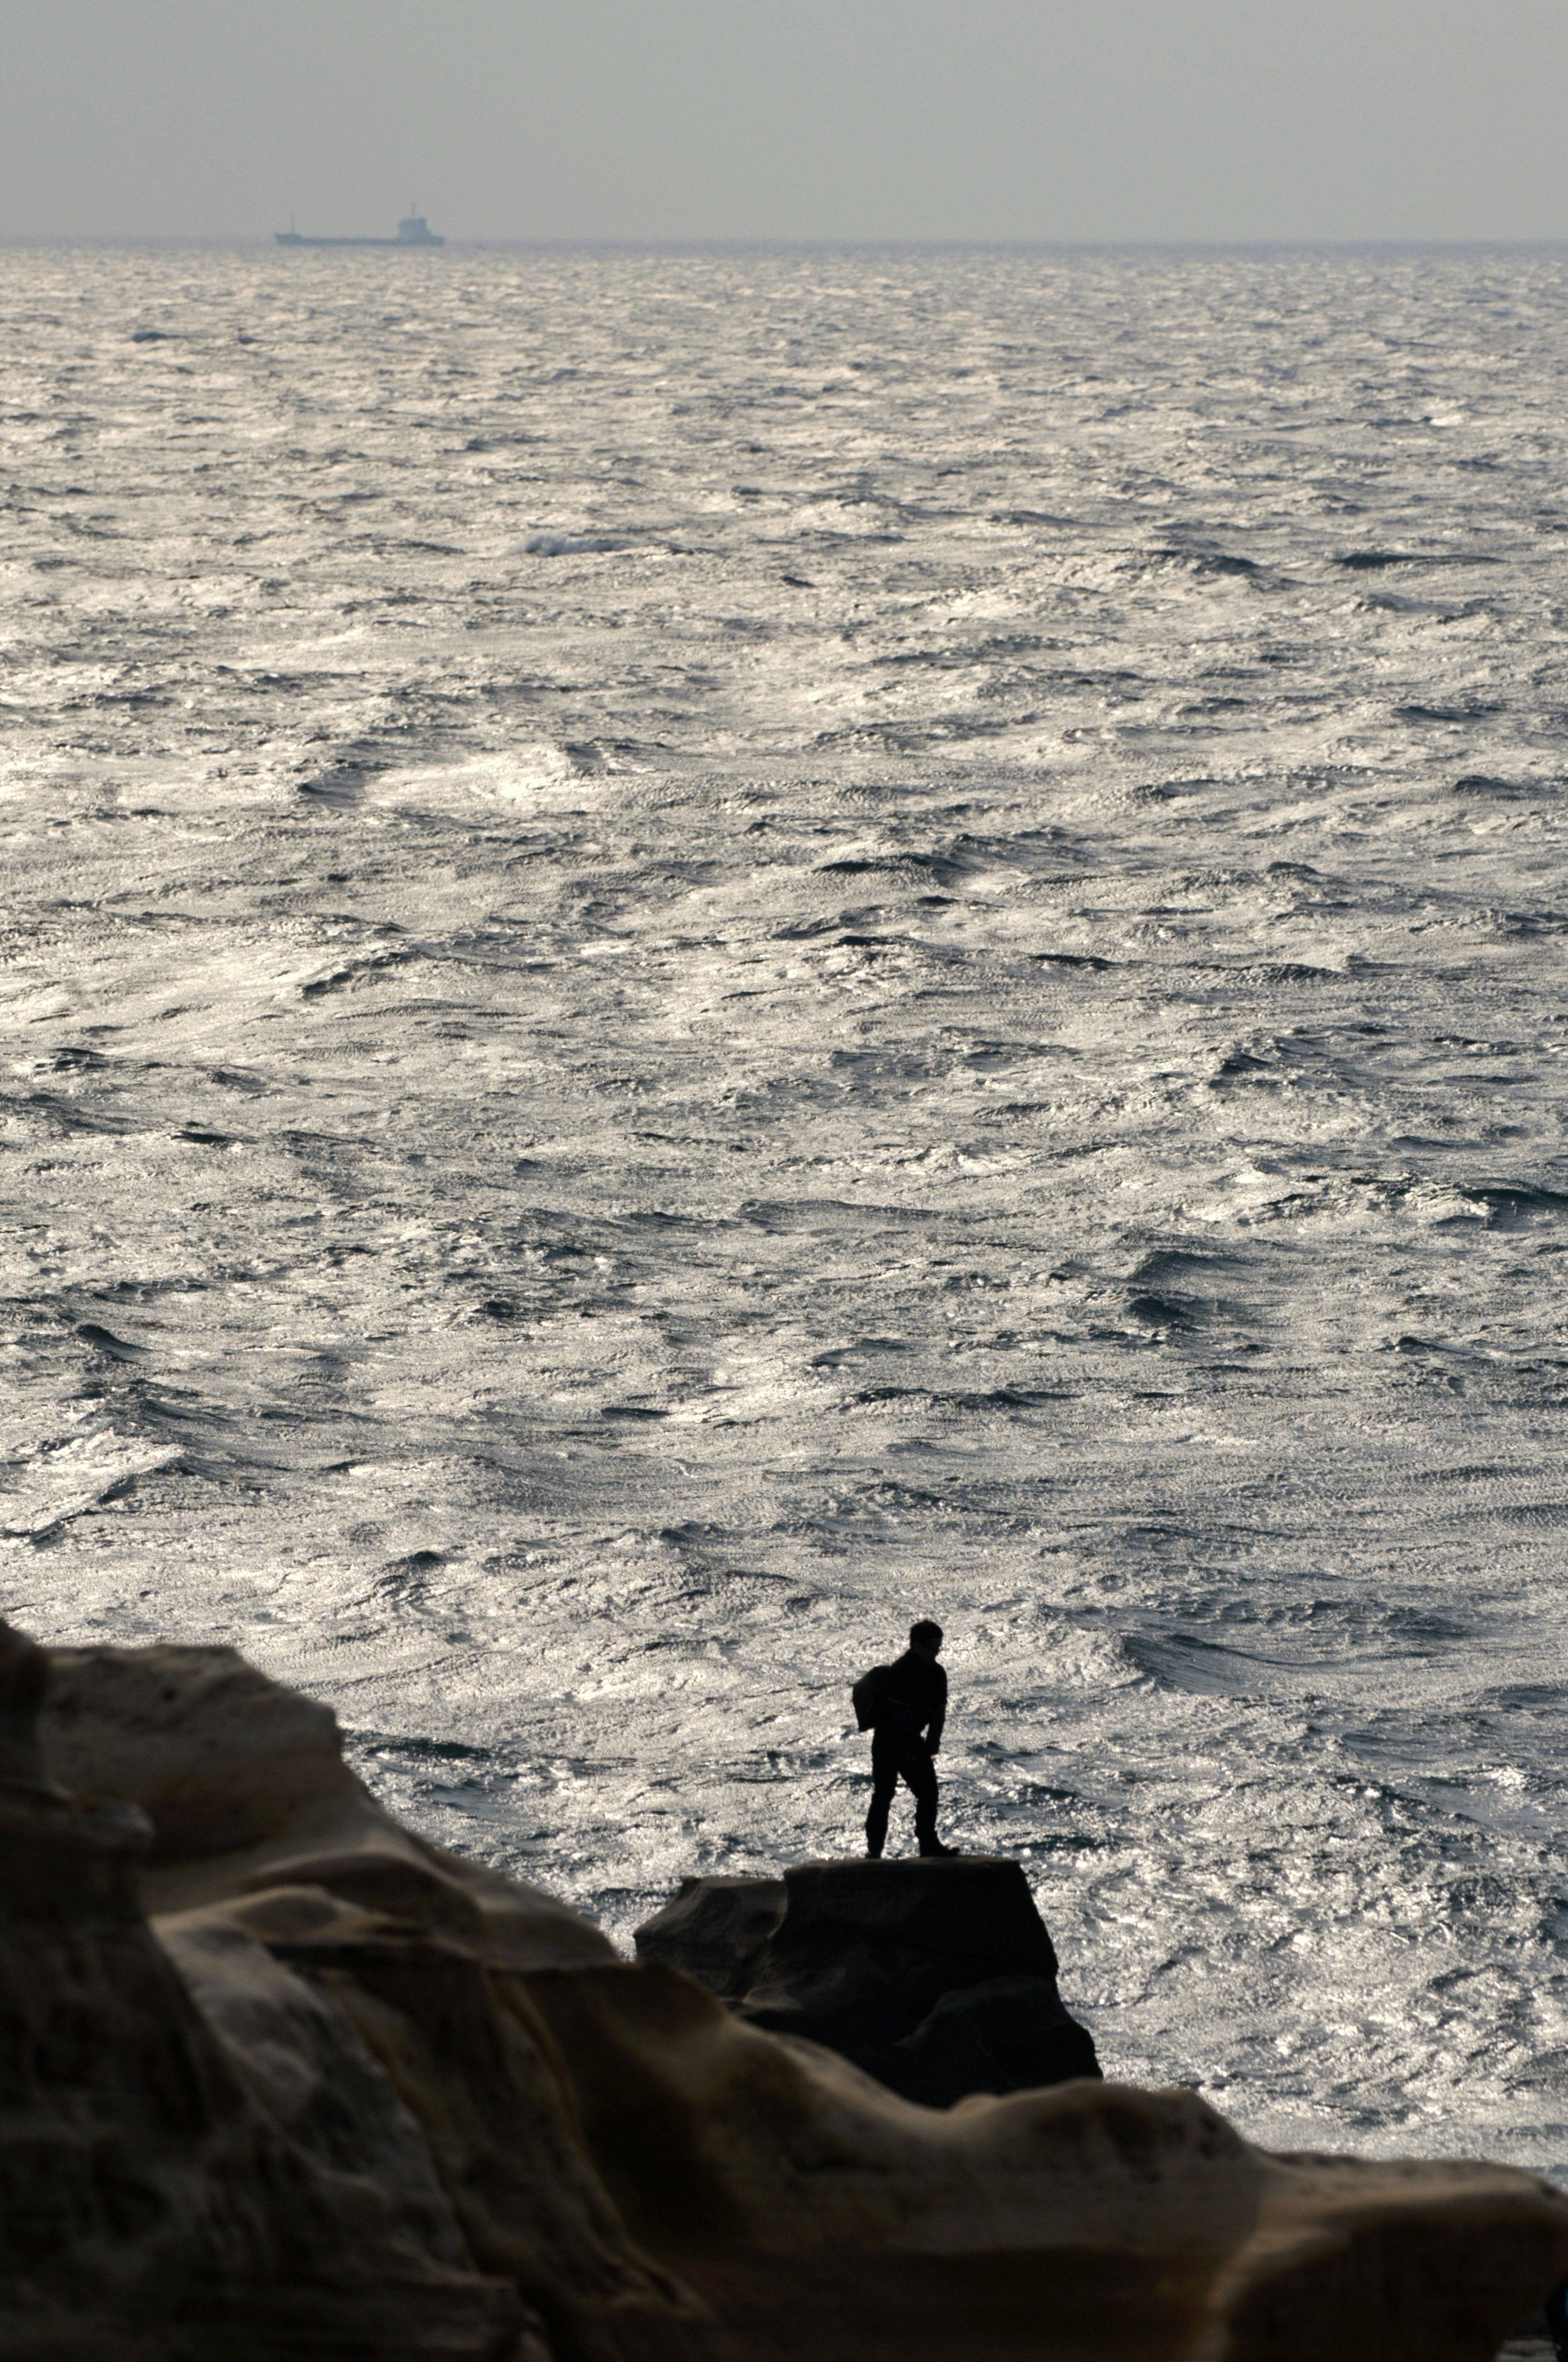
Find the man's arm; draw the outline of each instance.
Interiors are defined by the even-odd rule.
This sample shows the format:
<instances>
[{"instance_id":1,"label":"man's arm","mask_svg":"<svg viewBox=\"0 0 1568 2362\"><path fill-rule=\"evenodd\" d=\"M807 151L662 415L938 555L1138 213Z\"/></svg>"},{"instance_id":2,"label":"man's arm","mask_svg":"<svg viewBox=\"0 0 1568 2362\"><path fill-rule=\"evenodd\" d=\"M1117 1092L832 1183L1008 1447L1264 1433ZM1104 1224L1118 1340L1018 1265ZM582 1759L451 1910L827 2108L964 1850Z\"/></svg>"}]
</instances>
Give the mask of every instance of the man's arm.
<instances>
[{"instance_id":1,"label":"man's arm","mask_svg":"<svg viewBox=\"0 0 1568 2362\"><path fill-rule=\"evenodd\" d=\"M947 1705L947 1678L945 1670L938 1664L933 1669L937 1678L937 1694L927 1739L927 1752L934 1757L938 1751L945 1724Z\"/></svg>"}]
</instances>

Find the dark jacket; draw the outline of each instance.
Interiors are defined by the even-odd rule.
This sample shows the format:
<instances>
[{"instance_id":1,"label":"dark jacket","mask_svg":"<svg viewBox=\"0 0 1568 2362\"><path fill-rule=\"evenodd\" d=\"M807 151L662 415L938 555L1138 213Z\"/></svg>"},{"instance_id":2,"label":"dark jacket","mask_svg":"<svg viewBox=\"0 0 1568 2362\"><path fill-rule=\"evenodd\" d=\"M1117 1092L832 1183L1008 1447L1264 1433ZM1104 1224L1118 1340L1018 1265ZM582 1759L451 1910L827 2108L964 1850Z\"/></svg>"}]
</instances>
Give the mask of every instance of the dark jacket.
<instances>
[{"instance_id":1,"label":"dark jacket","mask_svg":"<svg viewBox=\"0 0 1568 2362\"><path fill-rule=\"evenodd\" d=\"M906 1743L924 1738L925 1749L931 1755L938 1753L945 1722L948 1692L947 1674L940 1663L932 1661L909 1650L892 1665L880 1700L873 1727L873 1739L900 1739Z\"/></svg>"}]
</instances>

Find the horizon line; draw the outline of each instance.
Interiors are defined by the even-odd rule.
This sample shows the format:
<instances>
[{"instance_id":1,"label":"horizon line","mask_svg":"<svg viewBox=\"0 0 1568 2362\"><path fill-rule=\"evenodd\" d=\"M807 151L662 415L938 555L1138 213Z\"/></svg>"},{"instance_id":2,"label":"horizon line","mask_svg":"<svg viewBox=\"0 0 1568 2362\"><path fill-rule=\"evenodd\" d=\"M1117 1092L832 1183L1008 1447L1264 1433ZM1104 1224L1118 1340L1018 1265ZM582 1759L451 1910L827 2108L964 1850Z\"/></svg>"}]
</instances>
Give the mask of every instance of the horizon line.
<instances>
[{"instance_id":1,"label":"horizon line","mask_svg":"<svg viewBox=\"0 0 1568 2362\"><path fill-rule=\"evenodd\" d=\"M542 236L445 232L444 249L542 251L550 249L631 251L977 250L1124 251L1310 251L1549 249L1568 247L1567 230L1552 234L1485 234L1449 236L1410 234L1321 235L1296 233L1213 236L1120 236L830 234L796 235L696 233L658 236L620 233L562 233ZM278 233L270 230L160 231L0 229L0 247L33 244L139 247L192 246L273 248ZM401 247L397 239L386 239L387 250L438 253L442 248Z\"/></svg>"}]
</instances>

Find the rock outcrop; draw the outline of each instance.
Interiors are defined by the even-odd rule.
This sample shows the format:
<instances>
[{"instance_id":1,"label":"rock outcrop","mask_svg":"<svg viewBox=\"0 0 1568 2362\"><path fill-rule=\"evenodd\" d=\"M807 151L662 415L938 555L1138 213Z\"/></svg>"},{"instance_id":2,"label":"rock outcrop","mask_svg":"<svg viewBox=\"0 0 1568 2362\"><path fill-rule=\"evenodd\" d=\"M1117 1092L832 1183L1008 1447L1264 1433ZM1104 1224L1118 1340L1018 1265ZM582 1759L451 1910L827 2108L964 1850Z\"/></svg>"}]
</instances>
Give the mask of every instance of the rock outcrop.
<instances>
[{"instance_id":1,"label":"rock outcrop","mask_svg":"<svg viewBox=\"0 0 1568 2362\"><path fill-rule=\"evenodd\" d=\"M638 1959L681 1970L721 1999L740 2003L751 1989L764 1948L784 1917L789 1897L785 1879L707 1874L685 1877L674 1897L633 1933Z\"/></svg>"},{"instance_id":2,"label":"rock outcrop","mask_svg":"<svg viewBox=\"0 0 1568 2362\"><path fill-rule=\"evenodd\" d=\"M341 1898L520 1966L614 1959L613 1947L581 1916L541 1892L426 1845L388 1816L345 1764L332 1710L269 1679L230 1649L160 1647L54 1651L38 1725L40 1756L49 1778L81 1799L109 1798L139 1805L152 1825L140 1891L154 1915L287 1886L298 1878Z\"/></svg>"},{"instance_id":3,"label":"rock outcrop","mask_svg":"<svg viewBox=\"0 0 1568 2362\"><path fill-rule=\"evenodd\" d=\"M344 1768L330 1718L221 1651L66 1652L54 1664L0 1626L0 2349L10 2362L1482 2362L1568 2267L1568 2200L1531 2176L1480 2165L1380 2165L1260 2153L1190 2093L1146 2093L1084 2080L941 2110L910 2103L818 2043L765 2030L671 1967L621 1963L592 1929L544 1897L450 1859L395 1827ZM755 2012L811 2016L821 1995L781 1932L795 1904L788 1879ZM847 1924L833 1864L802 1874L802 1930ZM865 1942L886 1969L886 1930Z\"/></svg>"},{"instance_id":4,"label":"rock outcrop","mask_svg":"<svg viewBox=\"0 0 1568 2362\"><path fill-rule=\"evenodd\" d=\"M1017 1862L981 1856L924 1860L821 1861L792 1868L780 1879L696 1878L685 1880L672 1904L636 1931L638 1955L692 1974L760 2029L807 2037L839 2053L905 2098L942 2108L975 2092L1005 2093L1100 2074L1092 2039L1060 2002L1055 1949Z\"/></svg>"},{"instance_id":5,"label":"rock outcrop","mask_svg":"<svg viewBox=\"0 0 1568 2362\"><path fill-rule=\"evenodd\" d=\"M28 1726L48 1673L42 1656L0 1630L0 2348L10 2362L215 2362L219 2356L291 2362L299 2355L395 2355L495 2362L529 2353L526 2316L514 2285L477 2269L409 2122L388 2126L385 2104L363 2156L355 2138L302 2138L255 2096L269 2062L244 2070L149 1929L135 1889L152 1831L130 1802L80 1804L47 1784ZM277 2079L332 2076L342 2126L380 2081L345 2024L312 2022L311 1996L302 1991L295 2023L273 2063Z\"/></svg>"},{"instance_id":6,"label":"rock outcrop","mask_svg":"<svg viewBox=\"0 0 1568 2362\"><path fill-rule=\"evenodd\" d=\"M751 2362L1482 2362L1538 2299L1568 2247L1568 2200L1534 2178L1484 2165L1375 2165L1349 2159L1270 2157L1247 2144L1197 2096L1085 2081L938 2112L905 2103L817 2046L760 2033L671 1970L543 1971L528 1981L578 2089L587 2136L631 2229L703 2292Z\"/></svg>"}]
</instances>

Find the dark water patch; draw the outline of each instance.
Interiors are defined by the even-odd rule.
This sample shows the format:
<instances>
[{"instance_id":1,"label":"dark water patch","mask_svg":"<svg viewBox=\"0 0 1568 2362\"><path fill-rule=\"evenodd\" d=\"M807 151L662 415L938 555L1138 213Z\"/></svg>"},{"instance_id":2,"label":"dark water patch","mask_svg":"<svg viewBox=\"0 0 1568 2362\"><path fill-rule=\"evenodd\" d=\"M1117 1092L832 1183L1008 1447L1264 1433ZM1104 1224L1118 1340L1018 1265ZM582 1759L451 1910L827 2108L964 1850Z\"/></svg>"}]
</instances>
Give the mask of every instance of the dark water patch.
<instances>
[{"instance_id":1,"label":"dark water patch","mask_svg":"<svg viewBox=\"0 0 1568 2362\"><path fill-rule=\"evenodd\" d=\"M968 1410L1011 1409L1036 1410L1055 1402L1076 1399L1077 1390L1069 1387L1030 1388L1005 1385L985 1391L934 1394L933 1402Z\"/></svg>"},{"instance_id":2,"label":"dark water patch","mask_svg":"<svg viewBox=\"0 0 1568 2362\"><path fill-rule=\"evenodd\" d=\"M1171 964L1174 971L1195 979L1211 978L1242 984L1345 983L1347 971L1302 963L1288 962L1230 963L1200 961ZM1365 965L1358 962L1358 971Z\"/></svg>"},{"instance_id":3,"label":"dark water patch","mask_svg":"<svg viewBox=\"0 0 1568 2362\"><path fill-rule=\"evenodd\" d=\"M1500 702L1475 700L1446 704L1403 703L1393 708L1396 720L1417 723L1464 723L1490 718L1505 710Z\"/></svg>"},{"instance_id":4,"label":"dark water patch","mask_svg":"<svg viewBox=\"0 0 1568 2362\"><path fill-rule=\"evenodd\" d=\"M1019 1064L1032 1064L1044 1057L1077 1058L1083 1053L1064 1043L1033 1041L982 1041L970 1043L958 1053L957 1063L967 1070L983 1073L1003 1072Z\"/></svg>"},{"instance_id":5,"label":"dark water patch","mask_svg":"<svg viewBox=\"0 0 1568 2362\"><path fill-rule=\"evenodd\" d=\"M730 1609L743 1608L748 1587L760 1584L780 1586L795 1595L797 1578L787 1573L732 1565L714 1565L693 1558L685 1571L689 1578L685 1587L672 1595L680 1605L698 1598L721 1600ZM803 1604L809 1604L809 1595L795 1594Z\"/></svg>"},{"instance_id":6,"label":"dark water patch","mask_svg":"<svg viewBox=\"0 0 1568 2362\"><path fill-rule=\"evenodd\" d=\"M98 1323L89 1321L76 1324L75 1333L95 1351L108 1359L119 1363L133 1363L145 1358L146 1349L123 1340Z\"/></svg>"},{"instance_id":7,"label":"dark water patch","mask_svg":"<svg viewBox=\"0 0 1568 2362\"><path fill-rule=\"evenodd\" d=\"M970 864L950 855L909 850L891 850L883 854L850 855L816 865L814 875L825 877L871 875L901 876L908 873L937 877L941 883L951 884L963 876Z\"/></svg>"},{"instance_id":8,"label":"dark water patch","mask_svg":"<svg viewBox=\"0 0 1568 2362\"><path fill-rule=\"evenodd\" d=\"M605 1419L636 1421L657 1420L669 1417L668 1407L622 1404L613 1404L601 1407L598 1416Z\"/></svg>"},{"instance_id":9,"label":"dark water patch","mask_svg":"<svg viewBox=\"0 0 1568 2362\"><path fill-rule=\"evenodd\" d=\"M919 1350L907 1341L890 1337L872 1337L841 1347L829 1349L814 1357L809 1365L813 1368L839 1369L844 1363L866 1354L887 1352L905 1353Z\"/></svg>"},{"instance_id":10,"label":"dark water patch","mask_svg":"<svg viewBox=\"0 0 1568 2362\"><path fill-rule=\"evenodd\" d=\"M872 669L894 669L911 667L930 667L944 669L970 669L983 660L981 649L960 645L953 647L896 651L872 659Z\"/></svg>"},{"instance_id":11,"label":"dark water patch","mask_svg":"<svg viewBox=\"0 0 1568 2362\"><path fill-rule=\"evenodd\" d=\"M363 798L367 774L360 767L345 766L333 767L298 785L297 793L310 803L328 808L345 810L356 805Z\"/></svg>"},{"instance_id":12,"label":"dark water patch","mask_svg":"<svg viewBox=\"0 0 1568 2362\"><path fill-rule=\"evenodd\" d=\"M925 1082L933 1073L930 1058L914 1053L892 1051L858 1051L834 1050L828 1060L829 1071L852 1076L857 1081Z\"/></svg>"},{"instance_id":13,"label":"dark water patch","mask_svg":"<svg viewBox=\"0 0 1568 2362\"><path fill-rule=\"evenodd\" d=\"M1056 1827L1043 1832L1032 1831L1025 1852L1036 1858L1060 1855L1081 1856L1101 1851L1112 1841L1083 1829ZM1042 1805L1051 1806L1083 1802L1037 1783L1023 1783L1014 1794L998 1799L986 1809L1000 1812L1003 1817L1028 1810L1032 1817Z\"/></svg>"},{"instance_id":14,"label":"dark water patch","mask_svg":"<svg viewBox=\"0 0 1568 2362\"><path fill-rule=\"evenodd\" d=\"M1494 1462L1467 1463L1450 1468L1417 1472L1406 1480L1416 1485L1432 1485L1449 1483L1466 1483L1496 1478L1521 1482L1533 1472L1520 1470L1507 1463Z\"/></svg>"},{"instance_id":15,"label":"dark water patch","mask_svg":"<svg viewBox=\"0 0 1568 2362\"><path fill-rule=\"evenodd\" d=\"M1188 1299L1146 1289L1129 1297L1126 1308L1131 1318L1150 1328L1192 1329L1204 1318L1207 1308Z\"/></svg>"},{"instance_id":16,"label":"dark water patch","mask_svg":"<svg viewBox=\"0 0 1568 2362\"><path fill-rule=\"evenodd\" d=\"M1167 546L1154 549L1147 554L1154 562L1179 565L1198 576L1258 578L1266 571L1256 561L1222 550Z\"/></svg>"},{"instance_id":17,"label":"dark water patch","mask_svg":"<svg viewBox=\"0 0 1568 2362\"><path fill-rule=\"evenodd\" d=\"M951 1504L946 1496L932 1490L891 1478L879 1477L871 1484L858 1487L854 1496L859 1506L867 1510L931 1510L949 1507ZM788 1530L781 1526L773 1530Z\"/></svg>"},{"instance_id":18,"label":"dark water patch","mask_svg":"<svg viewBox=\"0 0 1568 2362\"><path fill-rule=\"evenodd\" d=\"M358 956L352 957L325 975L310 979L300 986L300 998L303 1000L318 999L364 982L372 982L389 971L425 957L424 946L400 948L378 946ZM420 1010L434 1010L444 1015L455 1013L459 1005L447 1001L402 1003L402 1013L406 1016ZM467 1028L459 1028L457 1038L467 1038Z\"/></svg>"},{"instance_id":19,"label":"dark water patch","mask_svg":"<svg viewBox=\"0 0 1568 2362\"><path fill-rule=\"evenodd\" d=\"M1278 1087L1280 1076L1266 1059L1238 1048L1225 1057L1212 1080L1215 1086L1231 1082L1244 1083L1262 1078L1272 1087Z\"/></svg>"},{"instance_id":20,"label":"dark water patch","mask_svg":"<svg viewBox=\"0 0 1568 2362\"><path fill-rule=\"evenodd\" d=\"M1445 551L1419 553L1405 551L1370 549L1349 552L1337 557L1334 562L1343 568L1357 571L1370 571L1402 566L1494 565L1500 562L1495 556L1486 553Z\"/></svg>"},{"instance_id":21,"label":"dark water patch","mask_svg":"<svg viewBox=\"0 0 1568 2362\"><path fill-rule=\"evenodd\" d=\"M428 1595L430 1578L449 1562L446 1553L432 1549L422 1549L384 1563L374 1577L373 1590L393 1595L406 1607L419 1606Z\"/></svg>"},{"instance_id":22,"label":"dark water patch","mask_svg":"<svg viewBox=\"0 0 1568 2362\"><path fill-rule=\"evenodd\" d=\"M861 1389L849 1398L850 1407L906 1403L928 1405L933 1408L981 1413L997 1410L1036 1410L1058 1401L1076 1399L1076 1390L1070 1388L1030 1389L1006 1385L986 1390L952 1391L928 1387L889 1385Z\"/></svg>"},{"instance_id":23,"label":"dark water patch","mask_svg":"<svg viewBox=\"0 0 1568 2362\"><path fill-rule=\"evenodd\" d=\"M1538 1222L1561 1220L1568 1211L1568 1194L1542 1185L1503 1183L1460 1185L1463 1196L1488 1209L1488 1228L1502 1231L1524 1230Z\"/></svg>"},{"instance_id":24,"label":"dark water patch","mask_svg":"<svg viewBox=\"0 0 1568 2362\"><path fill-rule=\"evenodd\" d=\"M774 930L768 940L783 942L809 941L830 933L837 928L866 926L879 918L887 906L872 905L839 911L836 915L807 918Z\"/></svg>"},{"instance_id":25,"label":"dark water patch","mask_svg":"<svg viewBox=\"0 0 1568 2362\"><path fill-rule=\"evenodd\" d=\"M1454 780L1453 791L1457 795L1482 796L1503 800L1526 800L1550 796L1560 792L1564 783L1559 779L1509 779L1486 774L1466 774Z\"/></svg>"},{"instance_id":26,"label":"dark water patch","mask_svg":"<svg viewBox=\"0 0 1568 2362\"><path fill-rule=\"evenodd\" d=\"M1568 1688L1562 1683L1514 1683L1484 1691L1476 1702L1482 1710L1496 1709L1504 1712L1546 1713L1560 1716L1568 1697Z\"/></svg>"},{"instance_id":27,"label":"dark water patch","mask_svg":"<svg viewBox=\"0 0 1568 2362\"><path fill-rule=\"evenodd\" d=\"M1475 1625L1429 1607L1397 1604L1368 1614L1367 1623L1396 1639L1414 1644L1415 1653L1421 1653L1431 1644L1474 1643L1477 1636Z\"/></svg>"},{"instance_id":28,"label":"dark water patch","mask_svg":"<svg viewBox=\"0 0 1568 2362\"><path fill-rule=\"evenodd\" d=\"M1238 1267L1236 1257L1183 1248L1156 1250L1142 1259L1130 1275L1131 1281L1145 1286L1156 1286L1172 1281L1234 1271Z\"/></svg>"},{"instance_id":29,"label":"dark water patch","mask_svg":"<svg viewBox=\"0 0 1568 2362\"><path fill-rule=\"evenodd\" d=\"M1287 1670L1274 1661L1193 1634L1177 1633L1158 1637L1138 1634L1122 1634L1120 1644L1124 1654L1135 1668L1168 1687L1193 1694L1237 1696L1255 1693L1269 1671Z\"/></svg>"},{"instance_id":30,"label":"dark water patch","mask_svg":"<svg viewBox=\"0 0 1568 2362\"><path fill-rule=\"evenodd\" d=\"M23 1091L8 1100L10 1106L34 1112L59 1133L72 1131L98 1131L108 1139L123 1139L137 1128L128 1115L110 1115L100 1108L89 1108L81 1100L61 1098L57 1091ZM10 1094L0 1094L0 1106L5 1106Z\"/></svg>"},{"instance_id":31,"label":"dark water patch","mask_svg":"<svg viewBox=\"0 0 1568 2362\"><path fill-rule=\"evenodd\" d=\"M1559 936L1568 932L1568 913L1548 909L1526 912L1506 911L1497 930L1507 940L1525 940Z\"/></svg>"},{"instance_id":32,"label":"dark water patch","mask_svg":"<svg viewBox=\"0 0 1568 2362\"><path fill-rule=\"evenodd\" d=\"M214 1412L209 1405L193 1397L182 1400L150 1395L142 1395L139 1407L143 1414L157 1422L185 1424L221 1425L228 1423L224 1414Z\"/></svg>"},{"instance_id":33,"label":"dark water patch","mask_svg":"<svg viewBox=\"0 0 1568 2362\"><path fill-rule=\"evenodd\" d=\"M731 1227L725 1219L673 1212L664 1209L644 1209L619 1216L619 1225L630 1231L660 1234L685 1232L708 1234ZM585 1244L564 1241L551 1248L550 1260L562 1260L592 1255L599 1250L602 1232Z\"/></svg>"},{"instance_id":34,"label":"dark water patch","mask_svg":"<svg viewBox=\"0 0 1568 2362\"><path fill-rule=\"evenodd\" d=\"M405 1757L416 1761L490 1763L498 1760L495 1749L451 1739L440 1740L411 1734L388 1734L372 1731L345 1730L345 1744L379 1758L386 1756Z\"/></svg>"}]
</instances>

